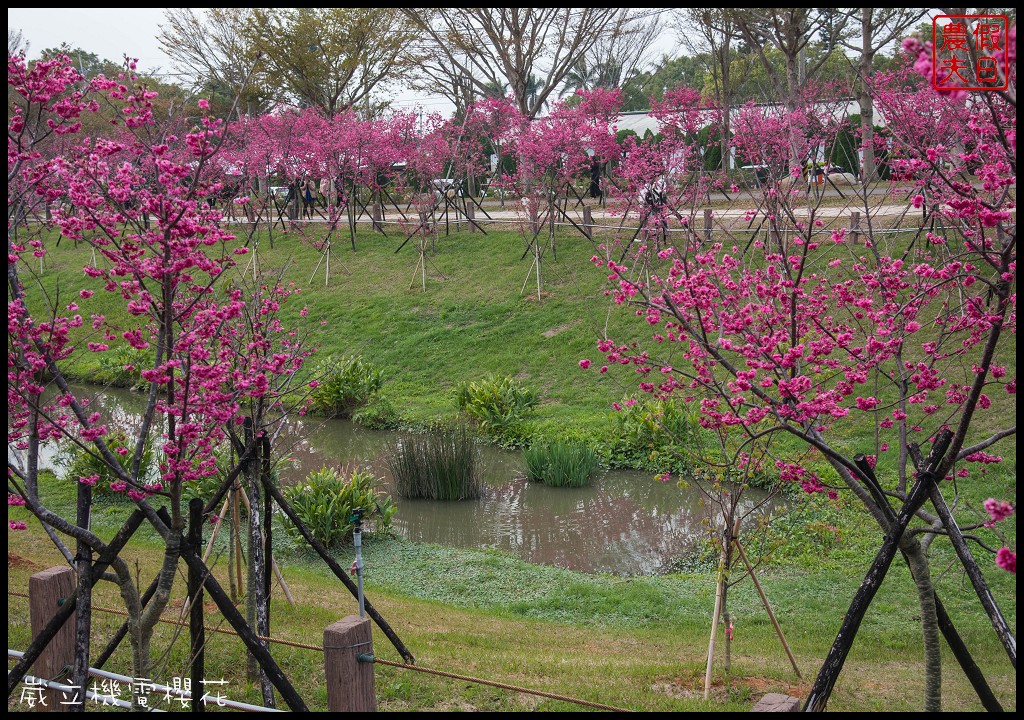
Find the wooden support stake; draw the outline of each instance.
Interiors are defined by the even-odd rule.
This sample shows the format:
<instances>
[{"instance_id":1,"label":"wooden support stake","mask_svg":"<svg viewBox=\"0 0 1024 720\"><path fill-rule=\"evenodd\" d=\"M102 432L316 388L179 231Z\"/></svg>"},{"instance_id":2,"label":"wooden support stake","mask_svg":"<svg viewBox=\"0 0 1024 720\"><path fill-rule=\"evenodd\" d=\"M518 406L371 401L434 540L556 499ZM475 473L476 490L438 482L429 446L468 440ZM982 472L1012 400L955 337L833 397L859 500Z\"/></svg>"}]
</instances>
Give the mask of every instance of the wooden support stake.
<instances>
[{"instance_id":1,"label":"wooden support stake","mask_svg":"<svg viewBox=\"0 0 1024 720\"><path fill-rule=\"evenodd\" d=\"M258 638L218 583L215 577L205 565L194 548L186 543L183 545L182 558L190 568L194 568L204 579L204 586L221 613L238 635L248 650L255 655L264 672L284 699L291 711L298 712L309 712L308 708L267 650L266 643Z\"/></svg>"},{"instance_id":2,"label":"wooden support stake","mask_svg":"<svg viewBox=\"0 0 1024 720\"><path fill-rule=\"evenodd\" d=\"M267 486L279 507L292 522L306 541L324 561L335 575L355 597L358 590L357 585L351 579L346 570L342 568L323 545L316 539L297 515L280 491L268 482ZM373 620L400 654L406 663L411 664L416 662L414 657L387 622L372 605L369 600L364 598L364 606L366 614Z\"/></svg>"},{"instance_id":3,"label":"wooden support stake","mask_svg":"<svg viewBox=\"0 0 1024 720\"><path fill-rule=\"evenodd\" d=\"M54 616L60 606L74 598L76 586L76 577L73 569L67 566L55 566L32 575L29 580L30 621L33 638L40 634ZM61 674L65 667L73 665L76 628L75 618L71 617L56 634L40 655L33 666L34 675L49 679ZM53 712L70 711L71 706L60 703L73 700L60 691L47 689L43 691L39 710Z\"/></svg>"},{"instance_id":4,"label":"wooden support stake","mask_svg":"<svg viewBox=\"0 0 1024 720\"><path fill-rule=\"evenodd\" d=\"M764 592L763 591L757 578L754 569L748 560L740 543L738 537L734 537L733 541L743 561L780 640L797 676L802 679L802 676L772 609Z\"/></svg>"},{"instance_id":5,"label":"wooden support stake","mask_svg":"<svg viewBox=\"0 0 1024 720\"><path fill-rule=\"evenodd\" d=\"M850 217L850 233L852 245L856 246L859 244L860 228L860 215L859 211L852 211Z\"/></svg>"},{"instance_id":6,"label":"wooden support stake","mask_svg":"<svg viewBox=\"0 0 1024 720\"><path fill-rule=\"evenodd\" d=\"M373 651L370 620L365 617L349 616L327 627L324 632L324 650L326 683L328 695L328 711L333 712L375 712L377 708L373 661Z\"/></svg>"},{"instance_id":7,"label":"wooden support stake","mask_svg":"<svg viewBox=\"0 0 1024 720\"><path fill-rule=\"evenodd\" d=\"M212 552L214 542L218 534L220 528L222 524L228 508L230 498L225 498L219 514L216 521L202 559L204 563L207 563Z\"/></svg>"},{"instance_id":8,"label":"wooden support stake","mask_svg":"<svg viewBox=\"0 0 1024 720\"><path fill-rule=\"evenodd\" d=\"M472 203L467 203L465 211L466 211L466 216L469 223L469 232L476 232L475 213L474 207Z\"/></svg>"},{"instance_id":9,"label":"wooden support stake","mask_svg":"<svg viewBox=\"0 0 1024 720\"><path fill-rule=\"evenodd\" d=\"M715 601L710 636L703 697L705 701L709 699L710 695L712 668L716 643L716 639L725 581L725 567L727 551L723 546L717 576Z\"/></svg>"},{"instance_id":10,"label":"wooden support stake","mask_svg":"<svg viewBox=\"0 0 1024 720\"><path fill-rule=\"evenodd\" d=\"M713 219L712 210L709 208L705 208L703 213L704 217L704 226L705 242L710 243L712 242L713 228Z\"/></svg>"},{"instance_id":11,"label":"wooden support stake","mask_svg":"<svg viewBox=\"0 0 1024 720\"><path fill-rule=\"evenodd\" d=\"M583 227L585 235L589 240L593 240L593 229L594 225L591 206L585 205L583 209Z\"/></svg>"},{"instance_id":12,"label":"wooden support stake","mask_svg":"<svg viewBox=\"0 0 1024 720\"><path fill-rule=\"evenodd\" d=\"M275 559L271 556L271 564L276 578L281 586L290 605L294 607L295 603L288 586L284 579ZM241 498L247 510L251 513L251 509L247 495L243 488L240 491ZM239 579L239 586L241 586L241 582Z\"/></svg>"}]
</instances>

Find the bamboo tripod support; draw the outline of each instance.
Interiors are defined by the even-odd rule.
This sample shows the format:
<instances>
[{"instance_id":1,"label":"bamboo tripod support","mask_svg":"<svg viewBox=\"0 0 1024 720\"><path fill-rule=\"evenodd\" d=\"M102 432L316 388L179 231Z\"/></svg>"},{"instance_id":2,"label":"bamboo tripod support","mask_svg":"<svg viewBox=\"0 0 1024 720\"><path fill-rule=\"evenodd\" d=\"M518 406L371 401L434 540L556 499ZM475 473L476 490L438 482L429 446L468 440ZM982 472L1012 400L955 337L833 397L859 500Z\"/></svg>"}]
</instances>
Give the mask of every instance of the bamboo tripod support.
<instances>
[{"instance_id":1,"label":"bamboo tripod support","mask_svg":"<svg viewBox=\"0 0 1024 720\"><path fill-rule=\"evenodd\" d=\"M425 274L426 258L425 250L426 240L425 235L422 235L419 244L419 258L413 274L409 289L413 287L417 274L421 275L422 290L426 292L426 278Z\"/></svg>"},{"instance_id":2,"label":"bamboo tripod support","mask_svg":"<svg viewBox=\"0 0 1024 720\"><path fill-rule=\"evenodd\" d=\"M542 286L541 279L541 258L539 245L535 239L534 244L534 258L530 268L522 286L520 296L525 292L525 288L532 274L536 271L537 291L537 300L541 301L541 290Z\"/></svg>"},{"instance_id":3,"label":"bamboo tripod support","mask_svg":"<svg viewBox=\"0 0 1024 720\"><path fill-rule=\"evenodd\" d=\"M704 688L704 700L708 700L710 695L712 668L714 658L718 626L722 610L722 604L729 567L728 545L722 549L717 577L715 603L710 636ZM802 675L769 602L757 578L753 567L747 558L739 539L740 519L737 517L730 543L735 546L754 584L759 596L787 656L798 678L802 679Z\"/></svg>"},{"instance_id":4,"label":"bamboo tripod support","mask_svg":"<svg viewBox=\"0 0 1024 720\"><path fill-rule=\"evenodd\" d=\"M729 551L731 543L723 543L716 579L716 591L715 600L709 644L705 678L703 699L707 701L710 697L712 669L715 652L717 633L721 612L726 580L728 574L730 562ZM738 533L740 521L737 517L733 530L732 538Z\"/></svg>"},{"instance_id":5,"label":"bamboo tripod support","mask_svg":"<svg viewBox=\"0 0 1024 720\"><path fill-rule=\"evenodd\" d=\"M764 592L756 576L754 569L748 560L737 536L733 541L744 563L775 630L797 676L802 679L802 675L793 656L779 624Z\"/></svg>"},{"instance_id":6,"label":"bamboo tripod support","mask_svg":"<svg viewBox=\"0 0 1024 720\"><path fill-rule=\"evenodd\" d=\"M227 511L230 500L230 495L225 500L222 506L202 559L205 564L212 553L213 546L224 518ZM294 599L287 584L284 579L276 560L272 558L272 565L275 576L285 595L290 606L295 607ZM248 498L243 488L240 488L236 491L239 492L247 510L251 510ZM186 600L185 609L189 606ZM230 573L233 568L229 568Z\"/></svg>"}]
</instances>

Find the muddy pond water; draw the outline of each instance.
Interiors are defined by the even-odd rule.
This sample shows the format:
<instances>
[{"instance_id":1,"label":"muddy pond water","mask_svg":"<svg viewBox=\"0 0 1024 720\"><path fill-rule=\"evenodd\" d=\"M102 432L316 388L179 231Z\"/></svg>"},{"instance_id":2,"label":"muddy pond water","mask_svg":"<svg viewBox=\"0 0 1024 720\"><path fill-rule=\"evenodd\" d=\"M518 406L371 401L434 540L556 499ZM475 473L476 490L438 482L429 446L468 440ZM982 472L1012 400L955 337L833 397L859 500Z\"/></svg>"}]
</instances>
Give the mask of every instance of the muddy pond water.
<instances>
[{"instance_id":1,"label":"muddy pond water","mask_svg":"<svg viewBox=\"0 0 1024 720\"><path fill-rule=\"evenodd\" d=\"M410 540L459 548L499 550L531 563L548 564L583 572L622 575L649 575L664 571L673 560L689 552L706 532L702 521L709 514L695 485L685 489L655 480L652 473L616 470L599 471L589 488L553 488L527 481L522 453L481 445L482 491L480 499L458 502L440 502L399 498L384 458L387 447L404 436L401 432L372 431L347 421L296 417L275 447L275 455L285 458L279 468L282 484L301 482L308 473L326 466L346 471L359 466L376 474L399 507L393 521L395 532ZM103 389L94 401L113 426L129 427L144 407L144 397L123 390ZM755 506L765 495L750 488L744 495L746 508ZM52 451L43 460L56 463Z\"/></svg>"}]
</instances>

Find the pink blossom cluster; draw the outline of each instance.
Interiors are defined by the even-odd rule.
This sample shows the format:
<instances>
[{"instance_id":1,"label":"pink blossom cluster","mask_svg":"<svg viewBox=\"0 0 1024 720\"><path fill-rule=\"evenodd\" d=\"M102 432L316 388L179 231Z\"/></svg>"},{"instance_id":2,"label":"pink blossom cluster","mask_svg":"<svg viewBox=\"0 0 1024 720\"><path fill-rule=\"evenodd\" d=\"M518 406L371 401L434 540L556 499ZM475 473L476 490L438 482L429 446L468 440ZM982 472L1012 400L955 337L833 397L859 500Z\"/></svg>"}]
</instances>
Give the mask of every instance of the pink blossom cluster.
<instances>
[{"instance_id":1,"label":"pink blossom cluster","mask_svg":"<svg viewBox=\"0 0 1024 720\"><path fill-rule=\"evenodd\" d=\"M1004 500L997 500L994 498L989 498L984 501L984 507L994 524L1003 520L1014 513L1015 509L1012 504Z\"/></svg>"},{"instance_id":2,"label":"pink blossom cluster","mask_svg":"<svg viewBox=\"0 0 1024 720\"><path fill-rule=\"evenodd\" d=\"M1016 553L1005 547L1001 547L996 554L996 565L1007 572L1014 574L1016 573Z\"/></svg>"}]
</instances>

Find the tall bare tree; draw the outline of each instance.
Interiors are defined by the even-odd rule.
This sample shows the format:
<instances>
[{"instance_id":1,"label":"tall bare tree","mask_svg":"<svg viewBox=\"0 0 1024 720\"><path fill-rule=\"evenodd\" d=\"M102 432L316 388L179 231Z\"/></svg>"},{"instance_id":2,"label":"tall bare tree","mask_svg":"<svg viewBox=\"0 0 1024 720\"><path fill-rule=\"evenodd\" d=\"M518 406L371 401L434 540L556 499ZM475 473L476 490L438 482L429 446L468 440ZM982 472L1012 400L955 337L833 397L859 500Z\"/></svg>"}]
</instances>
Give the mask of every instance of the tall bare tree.
<instances>
[{"instance_id":1,"label":"tall bare tree","mask_svg":"<svg viewBox=\"0 0 1024 720\"><path fill-rule=\"evenodd\" d=\"M722 167L727 169L730 152L730 109L735 97L735 84L731 73L733 57L733 42L741 37L734 11L727 9L694 7L678 9L675 14L676 33L680 40L695 56L706 56L716 103L722 110L719 130L720 134Z\"/></svg>"},{"instance_id":2,"label":"tall bare tree","mask_svg":"<svg viewBox=\"0 0 1024 720\"><path fill-rule=\"evenodd\" d=\"M371 92L388 82L401 80L409 70L411 59L408 50L413 37L411 25L398 9L386 8L342 8L254 9L252 28L260 49L266 56L267 80L276 88L283 99L319 108L328 116L356 107L370 107Z\"/></svg>"},{"instance_id":3,"label":"tall bare tree","mask_svg":"<svg viewBox=\"0 0 1024 720\"><path fill-rule=\"evenodd\" d=\"M623 31L630 19L640 19L645 12L620 8L543 8L527 9L505 8L407 8L401 10L423 35L422 49L435 67L441 63L450 65L458 77L465 78L483 95L491 87L507 83L521 112L534 117L548 100L549 96L560 88L568 73L597 42L609 40L614 33ZM536 93L527 92L531 73L541 81Z\"/></svg>"},{"instance_id":4,"label":"tall bare tree","mask_svg":"<svg viewBox=\"0 0 1024 720\"><path fill-rule=\"evenodd\" d=\"M9 28L8 35L8 51L9 57L23 51L27 53L29 45L25 39L22 31Z\"/></svg>"},{"instance_id":5,"label":"tall bare tree","mask_svg":"<svg viewBox=\"0 0 1024 720\"><path fill-rule=\"evenodd\" d=\"M163 50L171 59L175 68L194 88L208 91L229 101L240 96L239 112L255 113L263 110L268 96L267 87L258 81L259 74L250 72L257 60L259 49L249 29L252 22L252 10L248 8L211 8L201 15L196 15L191 8L172 8L165 11L165 23L161 25L157 38Z\"/></svg>"},{"instance_id":6,"label":"tall bare tree","mask_svg":"<svg viewBox=\"0 0 1024 720\"><path fill-rule=\"evenodd\" d=\"M736 24L744 40L757 54L777 93L783 100L788 111L792 111L800 91L808 79L814 77L819 69L826 63L844 35L853 11L833 8L759 8L735 11ZM785 69L782 78L766 53L767 46L773 46L781 52L785 60ZM816 60L808 63L806 52L809 44L818 37L824 46L823 51ZM794 137L791 142L792 154L791 160L795 165L802 161L796 155L797 144Z\"/></svg>"},{"instance_id":7,"label":"tall bare tree","mask_svg":"<svg viewBox=\"0 0 1024 720\"><path fill-rule=\"evenodd\" d=\"M857 97L861 112L861 141L863 150L862 181L865 185L874 180L877 170L873 144L874 109L872 96L868 83L875 57L880 51L903 37L927 12L925 8L859 8L861 32L860 43L842 42L843 46L859 53L858 71L859 79Z\"/></svg>"},{"instance_id":8,"label":"tall bare tree","mask_svg":"<svg viewBox=\"0 0 1024 720\"><path fill-rule=\"evenodd\" d=\"M504 97L505 93L502 86L494 85L483 91L475 85L464 71L454 66L438 53L433 51L429 41L420 40L413 44L413 69L408 80L409 86L414 90L432 95L441 95L455 106L454 115L461 118L468 106L481 97Z\"/></svg>"},{"instance_id":9,"label":"tall bare tree","mask_svg":"<svg viewBox=\"0 0 1024 720\"><path fill-rule=\"evenodd\" d=\"M641 67L648 64L648 53L661 28L661 11L647 17L624 14L618 16L613 27L597 39L584 53L566 76L561 96L578 89L589 90L597 88L617 89Z\"/></svg>"}]
</instances>

